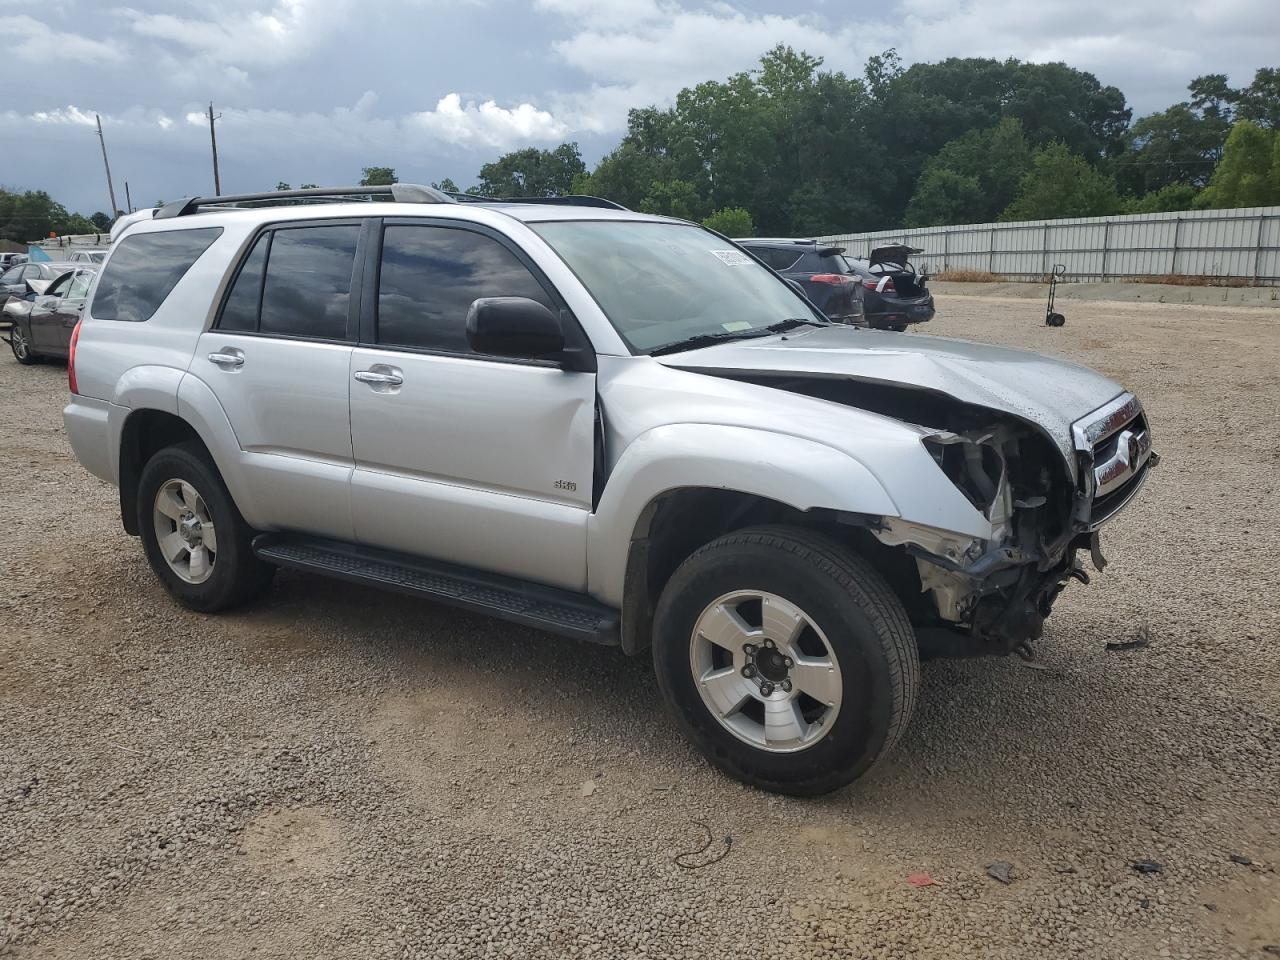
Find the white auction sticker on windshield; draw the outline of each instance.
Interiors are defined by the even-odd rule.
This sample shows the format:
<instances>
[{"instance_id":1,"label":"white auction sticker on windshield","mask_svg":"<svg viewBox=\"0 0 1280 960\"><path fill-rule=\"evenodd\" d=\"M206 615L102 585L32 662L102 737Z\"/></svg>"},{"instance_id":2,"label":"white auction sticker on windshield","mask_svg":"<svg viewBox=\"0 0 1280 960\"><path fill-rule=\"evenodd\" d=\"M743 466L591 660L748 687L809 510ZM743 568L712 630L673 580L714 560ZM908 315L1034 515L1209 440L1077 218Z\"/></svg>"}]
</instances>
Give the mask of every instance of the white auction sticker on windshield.
<instances>
[{"instance_id":1,"label":"white auction sticker on windshield","mask_svg":"<svg viewBox=\"0 0 1280 960\"><path fill-rule=\"evenodd\" d=\"M742 251L730 249L712 250L710 252L727 265L732 266L746 265L751 263L752 259Z\"/></svg>"}]
</instances>

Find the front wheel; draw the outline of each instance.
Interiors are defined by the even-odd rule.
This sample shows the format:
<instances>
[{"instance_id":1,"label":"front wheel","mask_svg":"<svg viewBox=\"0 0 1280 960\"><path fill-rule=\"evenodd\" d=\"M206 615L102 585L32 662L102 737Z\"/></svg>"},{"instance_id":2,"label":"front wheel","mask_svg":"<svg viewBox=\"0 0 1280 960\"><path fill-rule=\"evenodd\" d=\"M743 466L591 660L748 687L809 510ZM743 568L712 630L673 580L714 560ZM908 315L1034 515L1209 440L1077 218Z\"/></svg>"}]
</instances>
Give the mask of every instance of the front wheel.
<instances>
[{"instance_id":1,"label":"front wheel","mask_svg":"<svg viewBox=\"0 0 1280 960\"><path fill-rule=\"evenodd\" d=\"M33 365L39 362L39 357L32 349L30 340L24 333L20 324L15 323L10 332L10 346L16 360L23 365Z\"/></svg>"},{"instance_id":2,"label":"front wheel","mask_svg":"<svg viewBox=\"0 0 1280 960\"><path fill-rule=\"evenodd\" d=\"M751 528L726 535L694 552L679 568L665 587L655 615L654 658L659 684L686 734L716 765L737 779L775 792L815 796L839 788L862 775L897 743L911 715L919 681L919 663L914 634L901 603L877 572L861 557L827 536L802 529L781 526Z\"/></svg>"}]
</instances>

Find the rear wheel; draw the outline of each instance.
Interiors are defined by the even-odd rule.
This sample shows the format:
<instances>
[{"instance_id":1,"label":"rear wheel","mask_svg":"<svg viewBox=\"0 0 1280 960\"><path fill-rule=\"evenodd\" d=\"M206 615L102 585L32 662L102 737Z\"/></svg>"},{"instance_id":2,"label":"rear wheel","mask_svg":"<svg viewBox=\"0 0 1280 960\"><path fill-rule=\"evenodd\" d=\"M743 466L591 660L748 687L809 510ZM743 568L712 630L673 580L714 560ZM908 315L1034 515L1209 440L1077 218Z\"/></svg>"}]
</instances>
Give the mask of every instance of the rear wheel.
<instances>
[{"instance_id":1,"label":"rear wheel","mask_svg":"<svg viewBox=\"0 0 1280 960\"><path fill-rule=\"evenodd\" d=\"M193 610L212 612L238 605L260 595L270 584L275 568L259 560L251 549L252 532L245 523L203 447L193 442L162 449L149 460L140 477L138 495L138 525L146 554L155 573L175 597Z\"/></svg>"},{"instance_id":2,"label":"rear wheel","mask_svg":"<svg viewBox=\"0 0 1280 960\"><path fill-rule=\"evenodd\" d=\"M687 735L723 770L740 780L772 791L813 796L833 790L861 776L899 740L914 707L919 669L914 634L901 603L880 576L863 559L826 536L798 528L760 527L729 534L699 549L682 564L665 587L655 615L654 656L659 684Z\"/></svg>"},{"instance_id":3,"label":"rear wheel","mask_svg":"<svg viewBox=\"0 0 1280 960\"><path fill-rule=\"evenodd\" d=\"M16 360L23 365L31 365L39 363L40 358L32 349L30 340L25 334L20 324L15 323L10 332L10 346Z\"/></svg>"},{"instance_id":4,"label":"rear wheel","mask_svg":"<svg viewBox=\"0 0 1280 960\"><path fill-rule=\"evenodd\" d=\"M884 329L895 332L905 332L907 328L907 324L893 324L884 326Z\"/></svg>"}]
</instances>

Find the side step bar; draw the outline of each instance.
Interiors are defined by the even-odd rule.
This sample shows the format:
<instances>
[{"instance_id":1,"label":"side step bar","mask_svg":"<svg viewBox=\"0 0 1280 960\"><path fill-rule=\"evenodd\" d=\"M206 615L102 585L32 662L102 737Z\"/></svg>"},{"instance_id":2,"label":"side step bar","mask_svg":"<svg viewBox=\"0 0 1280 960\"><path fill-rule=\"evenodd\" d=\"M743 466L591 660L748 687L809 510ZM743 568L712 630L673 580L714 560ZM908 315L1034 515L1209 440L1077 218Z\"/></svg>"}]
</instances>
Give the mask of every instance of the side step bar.
<instances>
[{"instance_id":1,"label":"side step bar","mask_svg":"<svg viewBox=\"0 0 1280 960\"><path fill-rule=\"evenodd\" d=\"M269 563L403 593L495 616L506 620L590 642L612 645L620 644L619 612L585 595L415 557L340 542L286 534L261 534L253 540L253 549L260 558Z\"/></svg>"}]
</instances>

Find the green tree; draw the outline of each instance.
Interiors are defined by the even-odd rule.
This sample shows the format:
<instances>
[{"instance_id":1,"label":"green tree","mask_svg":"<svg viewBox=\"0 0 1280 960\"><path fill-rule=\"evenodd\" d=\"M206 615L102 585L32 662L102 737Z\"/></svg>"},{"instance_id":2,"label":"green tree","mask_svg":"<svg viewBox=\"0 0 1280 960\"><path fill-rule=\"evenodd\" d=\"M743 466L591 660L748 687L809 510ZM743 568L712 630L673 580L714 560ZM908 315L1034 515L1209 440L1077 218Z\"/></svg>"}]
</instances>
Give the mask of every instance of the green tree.
<instances>
[{"instance_id":1,"label":"green tree","mask_svg":"<svg viewBox=\"0 0 1280 960\"><path fill-rule=\"evenodd\" d=\"M992 128L972 131L948 143L926 163L906 211L905 222L907 226L927 226L945 224L984 222L993 220L1012 202L1018 191L1022 178L1031 168L1032 150L1023 133L1021 121L1008 116Z\"/></svg>"},{"instance_id":2,"label":"green tree","mask_svg":"<svg viewBox=\"0 0 1280 960\"><path fill-rule=\"evenodd\" d=\"M0 238L25 243L46 238L51 234L65 234L71 217L65 208L44 191L28 191L20 193L0 190ZM82 232L95 232L92 227Z\"/></svg>"},{"instance_id":3,"label":"green tree","mask_svg":"<svg viewBox=\"0 0 1280 960\"><path fill-rule=\"evenodd\" d=\"M1280 128L1280 68L1260 68L1255 73L1254 79L1249 86L1238 92L1237 116L1241 119L1250 121L1267 128L1274 129Z\"/></svg>"},{"instance_id":4,"label":"green tree","mask_svg":"<svg viewBox=\"0 0 1280 960\"><path fill-rule=\"evenodd\" d=\"M567 195L570 191L575 177L586 172L577 143L562 143L553 150L544 150L531 147L507 153L497 160L483 165L480 169L476 191L479 195L491 197L513 196L546 197Z\"/></svg>"},{"instance_id":5,"label":"green tree","mask_svg":"<svg viewBox=\"0 0 1280 960\"><path fill-rule=\"evenodd\" d=\"M703 205L693 184L686 181L678 180L656 181L650 184L648 193L637 207L643 212L675 217L688 220L696 220Z\"/></svg>"},{"instance_id":6,"label":"green tree","mask_svg":"<svg viewBox=\"0 0 1280 960\"><path fill-rule=\"evenodd\" d=\"M1032 161L1032 168L1022 179L1017 197L1002 214L1000 219L1006 221L1102 216L1116 213L1120 208L1120 199L1114 179L1091 166L1082 156L1073 153L1064 143L1053 143L1036 151Z\"/></svg>"},{"instance_id":7,"label":"green tree","mask_svg":"<svg viewBox=\"0 0 1280 960\"><path fill-rule=\"evenodd\" d=\"M749 237L753 235L755 231L750 213L745 209L738 207L718 210L702 220L702 225L721 234L734 238Z\"/></svg>"},{"instance_id":8,"label":"green tree","mask_svg":"<svg viewBox=\"0 0 1280 960\"><path fill-rule=\"evenodd\" d=\"M431 186L435 189L448 193L460 193L462 192L455 182L450 178L446 177L438 182L432 182Z\"/></svg>"},{"instance_id":9,"label":"green tree","mask_svg":"<svg viewBox=\"0 0 1280 960\"><path fill-rule=\"evenodd\" d=\"M1121 213L1129 214L1172 212L1193 209L1199 190L1190 184L1182 183L1173 183L1139 197L1130 197L1123 200Z\"/></svg>"},{"instance_id":10,"label":"green tree","mask_svg":"<svg viewBox=\"0 0 1280 960\"><path fill-rule=\"evenodd\" d=\"M1280 135L1277 131L1266 129L1248 120L1241 120L1234 125L1225 145L1222 159L1214 171L1209 184L1196 200L1196 208L1219 209L1267 205L1280 203L1280 149L1277 145Z\"/></svg>"},{"instance_id":11,"label":"green tree","mask_svg":"<svg viewBox=\"0 0 1280 960\"><path fill-rule=\"evenodd\" d=\"M912 227L985 222L987 218L973 212L986 206L986 199L978 179L942 165L928 165L917 182L916 188L905 214L905 225Z\"/></svg>"},{"instance_id":12,"label":"green tree","mask_svg":"<svg viewBox=\"0 0 1280 960\"><path fill-rule=\"evenodd\" d=\"M276 192L292 190L292 185L286 182L282 181L278 181L275 188Z\"/></svg>"},{"instance_id":13,"label":"green tree","mask_svg":"<svg viewBox=\"0 0 1280 960\"><path fill-rule=\"evenodd\" d=\"M108 231L112 223L112 218L105 212L98 211L92 214L89 218L97 231L104 232Z\"/></svg>"},{"instance_id":14,"label":"green tree","mask_svg":"<svg viewBox=\"0 0 1280 960\"><path fill-rule=\"evenodd\" d=\"M362 167L362 176L359 186L391 185L399 182L394 169L390 167L376 167Z\"/></svg>"}]
</instances>

